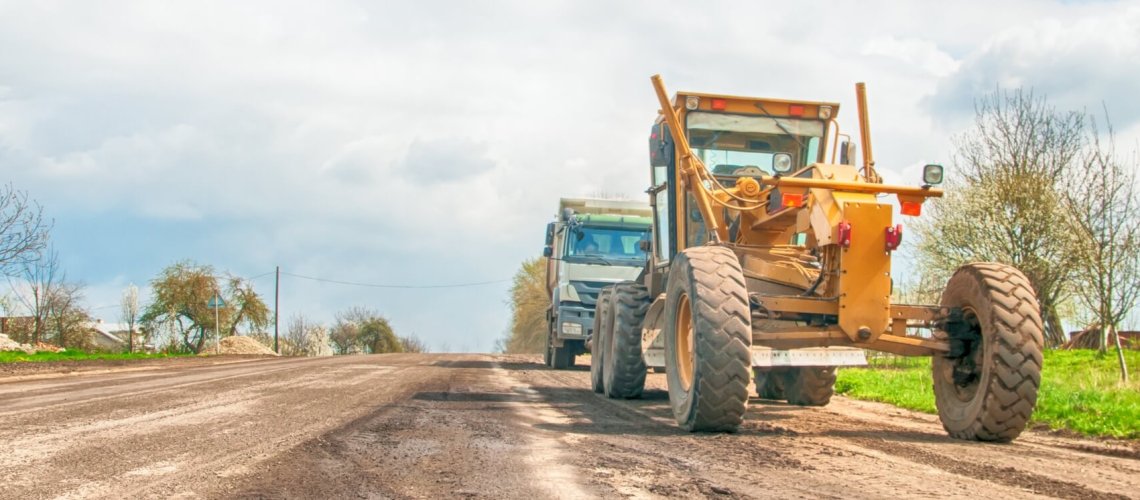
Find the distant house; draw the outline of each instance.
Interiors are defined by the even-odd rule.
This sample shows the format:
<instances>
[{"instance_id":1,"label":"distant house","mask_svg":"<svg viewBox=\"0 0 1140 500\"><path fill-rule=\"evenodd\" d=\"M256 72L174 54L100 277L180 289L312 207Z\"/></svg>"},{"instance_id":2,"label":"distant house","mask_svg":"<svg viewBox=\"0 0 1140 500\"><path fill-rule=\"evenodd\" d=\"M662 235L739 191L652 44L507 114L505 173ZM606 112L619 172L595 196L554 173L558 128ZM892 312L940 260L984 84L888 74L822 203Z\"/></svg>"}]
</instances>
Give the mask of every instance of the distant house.
<instances>
[{"instance_id":1,"label":"distant house","mask_svg":"<svg viewBox=\"0 0 1140 500\"><path fill-rule=\"evenodd\" d=\"M118 352L125 351L128 346L128 335L129 325L125 323L109 323L99 319L88 324L92 334L92 340L95 347L100 350L112 352ZM134 330L136 351L153 351L153 346L142 344L142 338L137 325Z\"/></svg>"}]
</instances>

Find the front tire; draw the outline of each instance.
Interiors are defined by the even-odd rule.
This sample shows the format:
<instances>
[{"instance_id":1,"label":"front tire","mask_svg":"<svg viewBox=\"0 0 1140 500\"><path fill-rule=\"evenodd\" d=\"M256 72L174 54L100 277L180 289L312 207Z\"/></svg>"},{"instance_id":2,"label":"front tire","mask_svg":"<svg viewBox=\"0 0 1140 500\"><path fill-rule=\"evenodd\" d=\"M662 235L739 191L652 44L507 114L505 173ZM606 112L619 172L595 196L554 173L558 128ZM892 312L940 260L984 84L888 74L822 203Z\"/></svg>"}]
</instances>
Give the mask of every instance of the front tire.
<instances>
[{"instance_id":1,"label":"front tire","mask_svg":"<svg viewBox=\"0 0 1140 500\"><path fill-rule=\"evenodd\" d=\"M595 311L593 331L593 337L591 341L591 383L594 393L604 393L604 360L608 338L608 331L612 322L608 313L610 308L611 287L606 287L599 294Z\"/></svg>"},{"instance_id":2,"label":"front tire","mask_svg":"<svg viewBox=\"0 0 1140 500\"><path fill-rule=\"evenodd\" d=\"M665 309L665 348L670 404L678 424L688 431L735 431L742 421L747 405L750 370L751 318L746 286L739 261L732 251L724 247L703 246L686 249L676 256L670 268Z\"/></svg>"},{"instance_id":3,"label":"front tire","mask_svg":"<svg viewBox=\"0 0 1140 500\"><path fill-rule=\"evenodd\" d=\"M630 399L640 397L644 389L647 370L642 354L642 324L651 301L648 290L643 286L633 283L622 283L612 287L610 310L611 321L608 343L608 349L605 354L604 385L606 395L612 398Z\"/></svg>"},{"instance_id":4,"label":"front tire","mask_svg":"<svg viewBox=\"0 0 1140 500\"><path fill-rule=\"evenodd\" d=\"M957 439L1007 442L1017 437L1024 429L1034 410L1041 378L1043 338L1043 326L1036 297L1028 280L1020 271L1008 265L993 263L972 263L960 267L950 279L941 299L942 307L961 308L961 321L948 326L953 332L946 332L956 348L946 355L935 355L932 362L935 398L940 418L949 435Z\"/></svg>"}]
</instances>

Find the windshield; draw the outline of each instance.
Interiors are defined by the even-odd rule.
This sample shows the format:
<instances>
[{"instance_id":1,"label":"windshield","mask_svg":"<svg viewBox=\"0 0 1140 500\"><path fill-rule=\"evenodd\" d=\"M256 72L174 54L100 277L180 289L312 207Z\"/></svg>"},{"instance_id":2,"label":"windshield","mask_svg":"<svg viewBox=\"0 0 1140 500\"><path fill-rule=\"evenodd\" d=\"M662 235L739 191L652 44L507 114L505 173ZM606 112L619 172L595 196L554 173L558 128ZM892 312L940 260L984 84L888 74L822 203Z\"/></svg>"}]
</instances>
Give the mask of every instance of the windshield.
<instances>
[{"instance_id":1,"label":"windshield","mask_svg":"<svg viewBox=\"0 0 1140 500\"><path fill-rule=\"evenodd\" d=\"M639 241L650 238L648 228L642 229L578 226L571 229L565 256L569 258L600 258L606 260L628 260L645 261L646 253L640 249Z\"/></svg>"},{"instance_id":2,"label":"windshield","mask_svg":"<svg viewBox=\"0 0 1140 500\"><path fill-rule=\"evenodd\" d=\"M820 145L824 130L824 122L817 120L736 115L702 112L690 112L686 119L690 143L694 152L715 175L731 176L767 174L773 174L772 165L775 153L785 153L791 155L796 170L818 161L820 154Z\"/></svg>"}]
</instances>

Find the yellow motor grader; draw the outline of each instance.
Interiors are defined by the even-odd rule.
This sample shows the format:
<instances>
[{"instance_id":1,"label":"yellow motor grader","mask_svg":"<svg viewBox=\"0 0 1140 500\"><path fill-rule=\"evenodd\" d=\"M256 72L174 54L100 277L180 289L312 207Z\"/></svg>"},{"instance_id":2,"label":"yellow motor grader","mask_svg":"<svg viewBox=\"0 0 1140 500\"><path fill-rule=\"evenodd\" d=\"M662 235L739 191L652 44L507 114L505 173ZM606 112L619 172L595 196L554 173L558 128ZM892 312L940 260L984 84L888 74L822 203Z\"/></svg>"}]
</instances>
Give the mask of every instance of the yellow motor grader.
<instances>
[{"instance_id":1,"label":"yellow motor grader","mask_svg":"<svg viewBox=\"0 0 1140 500\"><path fill-rule=\"evenodd\" d=\"M839 104L684 92L669 97L659 76L651 77L661 110L650 131L650 201L654 211L652 238L641 243L650 256L638 280L608 287L600 294L593 336L591 376L594 390L615 398L640 397L648 368L666 371L672 410L679 425L691 431L735 431L743 420L753 379L758 397L803 405L824 405L832 396L836 366L864 364L864 349L910 356L931 356L937 409L945 429L955 438L990 441L1010 441L1023 430L1035 406L1042 362L1042 323L1035 294L1022 272L997 262L965 264L951 276L938 305L892 304L891 256L900 245L904 226L894 223L895 201L902 216L919 216L925 200L941 196L942 166L926 165L921 186L884 185L873 161L864 84L856 85L862 164L856 167L854 142L838 129Z\"/></svg>"}]
</instances>

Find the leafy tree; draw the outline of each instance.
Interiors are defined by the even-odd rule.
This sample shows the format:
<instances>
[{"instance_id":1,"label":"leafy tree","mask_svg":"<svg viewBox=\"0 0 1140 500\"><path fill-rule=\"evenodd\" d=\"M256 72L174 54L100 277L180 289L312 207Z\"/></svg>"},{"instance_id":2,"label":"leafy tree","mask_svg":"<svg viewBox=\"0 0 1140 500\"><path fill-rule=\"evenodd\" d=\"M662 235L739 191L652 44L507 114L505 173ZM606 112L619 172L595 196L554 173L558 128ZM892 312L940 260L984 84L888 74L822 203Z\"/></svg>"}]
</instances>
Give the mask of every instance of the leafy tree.
<instances>
[{"instance_id":1,"label":"leafy tree","mask_svg":"<svg viewBox=\"0 0 1140 500\"><path fill-rule=\"evenodd\" d=\"M201 352L208 337L219 327L224 327L224 335L236 335L240 325L246 325L252 330L264 328L269 324L269 309L253 289L251 284L238 277L225 277L226 285L224 290L211 266L195 264L191 261L182 261L167 267L152 282L154 298L142 314L141 321L150 330L158 330L165 326L173 330L179 341L181 350L197 353ZM207 305L216 293L220 295L226 304L217 311L218 320L215 324L215 311Z\"/></svg>"},{"instance_id":2,"label":"leafy tree","mask_svg":"<svg viewBox=\"0 0 1140 500\"><path fill-rule=\"evenodd\" d=\"M44 220L41 207L35 202L29 199L25 192L16 190L9 184L0 188L0 274L10 276L18 275L26 266L31 265L40 258L42 251L46 248L51 227L50 221Z\"/></svg>"},{"instance_id":3,"label":"leafy tree","mask_svg":"<svg viewBox=\"0 0 1140 500\"><path fill-rule=\"evenodd\" d=\"M959 179L948 184L946 198L931 204L927 215L916 224L921 268L938 279L927 281L942 284L958 266L971 261L995 261L1014 265L1027 276L1035 290L1046 326L1046 343L1056 346L1066 340L1057 309L1069 296L1076 256L1073 251L1074 237L1065 223L1069 215L1060 191L1066 177L1076 168L1084 143L1084 114L1058 111L1043 98L1022 90L1009 92L997 91L977 101L975 122L970 130L954 139L955 151L952 173Z\"/></svg>"},{"instance_id":4,"label":"leafy tree","mask_svg":"<svg viewBox=\"0 0 1140 500\"><path fill-rule=\"evenodd\" d=\"M1106 143L1101 142L1093 122L1091 144L1082 165L1064 192L1070 213L1069 228L1076 235L1074 248L1076 256L1075 276L1080 284L1075 293L1085 307L1090 311L1100 331L1096 346L1104 353L1109 339L1114 339L1122 381L1128 382L1128 371L1117 331L1140 297L1140 194L1136 187L1136 169L1140 164L1135 153L1127 166L1116 154L1112 128L1109 124Z\"/></svg>"},{"instance_id":5,"label":"leafy tree","mask_svg":"<svg viewBox=\"0 0 1140 500\"><path fill-rule=\"evenodd\" d=\"M545 279L546 257L538 257L523 262L513 278L513 282L510 292L511 321L508 336L501 346L506 353L541 353L545 346L545 338L547 328L546 311L550 306L550 298L546 290Z\"/></svg>"},{"instance_id":6,"label":"leafy tree","mask_svg":"<svg viewBox=\"0 0 1140 500\"><path fill-rule=\"evenodd\" d=\"M330 332L330 338L336 354L369 353L380 353L403 352L403 344L390 325L389 321L377 311L361 307L353 307L337 314L334 324Z\"/></svg>"}]
</instances>

